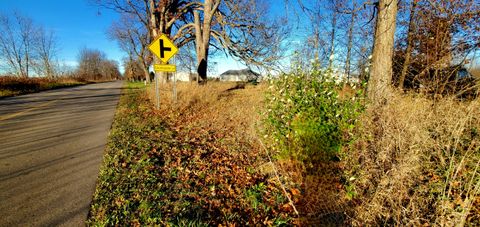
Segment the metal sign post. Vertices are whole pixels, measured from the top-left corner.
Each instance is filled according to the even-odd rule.
[[[162,34],[153,41],[147,48],[164,64],[154,64],[155,77],[156,101],[156,106],[159,110],[160,102],[160,85],[159,81],[160,73],[158,72],[174,72],[174,77],[173,94],[174,102],[176,102],[176,65],[171,65],[167,64],[168,60],[174,56],[178,52],[178,48],[174,44],[165,34]]]
[[[173,88],[173,99],[175,105],[177,101],[177,97],[176,82],[177,78],[176,77],[176,71],[172,73],[174,74],[173,77],[174,75]],[[175,65],[176,63],[176,58],[174,55],[173,61]]]
[[[156,104],[156,109],[158,110],[160,107],[160,102],[159,81],[158,77],[160,76],[160,73],[157,73],[156,71],[155,76],[155,88]]]

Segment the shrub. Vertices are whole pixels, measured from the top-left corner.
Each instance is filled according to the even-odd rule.
[[[336,81],[331,70],[319,70],[315,69],[307,73],[301,70],[288,74],[281,75],[277,78],[270,79],[270,85],[266,97],[266,111],[264,115],[264,132],[267,143],[273,150],[277,151],[278,158],[291,158],[305,162],[311,162],[330,159],[338,155],[341,147],[348,139],[349,131],[355,127],[357,117],[363,108],[361,96],[362,98],[363,91],[359,89],[349,94],[342,90],[349,85],[343,82]]]

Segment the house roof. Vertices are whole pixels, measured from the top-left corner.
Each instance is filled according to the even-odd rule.
[[[480,79],[480,68],[476,68],[474,69],[470,69],[469,72],[474,78]]]
[[[221,74],[220,73],[220,77],[228,76],[232,76],[247,75],[253,76],[257,77],[261,75],[247,68],[246,69],[238,70],[228,70]]]

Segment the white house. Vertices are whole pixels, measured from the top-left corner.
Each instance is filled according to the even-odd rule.
[[[176,81],[180,81],[185,82],[195,81],[196,79],[197,74],[196,73],[184,72],[177,72],[175,76],[176,80]],[[169,75],[169,81],[173,81],[174,79],[174,75],[175,74],[171,73]]]
[[[261,75],[247,68],[248,69],[236,70],[229,70],[221,74],[220,75],[220,81],[236,81],[253,82],[257,82],[261,80]]]

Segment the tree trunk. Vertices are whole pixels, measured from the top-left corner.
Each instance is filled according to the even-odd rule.
[[[199,11],[194,11],[195,40],[197,59],[197,69],[198,77],[202,80],[198,82],[202,84],[207,83],[208,54],[210,42],[211,23],[213,18],[214,13],[216,12],[221,1],[219,0],[216,1],[212,0],[205,0],[204,4],[203,13],[203,24],[201,21]]]
[[[350,77],[351,57],[351,53],[353,42],[353,32],[355,16],[355,10],[356,6],[355,1],[352,0],[353,7],[352,5],[352,7],[353,9],[351,13],[351,17],[349,29],[348,34],[348,41],[347,52],[346,61],[345,74],[347,74],[347,80],[350,81]]]
[[[200,21],[200,16],[199,11],[194,11],[195,37],[196,52],[197,58],[197,66],[198,82],[201,83],[205,83],[207,80],[207,60],[208,54],[204,44],[203,33],[206,31],[202,29],[202,25]],[[208,6],[206,4],[204,10],[206,11]]]
[[[414,0],[413,0],[411,5],[409,23],[407,38],[407,47],[405,52],[405,56],[404,63],[402,67],[402,69],[398,82],[398,88],[403,89],[404,87],[404,83],[405,79],[410,63],[412,49],[413,45],[414,27],[414,18],[416,5],[416,1]]]
[[[146,62],[144,55],[139,55],[137,56],[143,67],[144,75],[147,83],[151,83],[151,80],[149,71],[149,67],[147,63]],[[143,54],[145,52],[145,48],[143,47],[142,46],[140,53]]]
[[[156,37],[165,32],[162,28],[162,24],[161,18],[157,18],[157,5],[156,5],[154,0],[149,0],[150,8],[150,22],[151,30],[150,32],[151,36],[151,41],[155,40]],[[155,72],[156,82],[166,83],[166,73],[160,72]],[[154,59],[153,63],[156,64],[162,64],[162,62],[156,57],[154,57]]]
[[[332,17],[332,25],[331,42],[331,47],[329,59],[329,68],[331,69],[333,66],[334,55],[335,47],[335,40],[336,24],[336,20],[337,14],[335,10],[334,11]]]
[[[398,0],[379,0],[378,11],[373,52],[371,73],[368,88],[368,95],[373,105],[378,106],[382,105],[387,102],[390,91],[389,87],[391,83],[392,73],[392,62],[394,43],[394,35],[396,27],[396,20]]]

